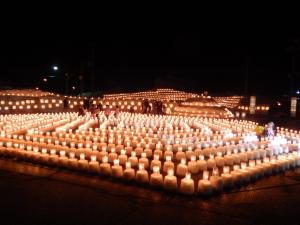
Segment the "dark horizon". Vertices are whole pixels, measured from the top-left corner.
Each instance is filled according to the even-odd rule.
[[[299,75],[299,35],[253,34],[248,36],[231,34],[221,36],[213,35],[209,37],[197,32],[166,32],[162,33],[128,32],[120,34],[114,33],[98,38],[63,38],[57,37],[45,39],[41,38],[9,40],[2,41],[3,49],[1,53],[1,72],[0,79],[2,86],[6,84],[10,85],[38,87],[63,92],[64,88],[64,74],[68,73],[70,77],[70,87],[76,86],[75,95],[80,89],[78,78],[82,75],[84,79],[83,92],[89,92],[94,85],[94,91],[133,91],[149,89],[157,87],[167,87],[196,92],[229,93],[244,94],[246,76],[248,67],[248,94],[269,95],[277,95],[290,94],[292,88],[294,92],[300,88]],[[50,77],[46,87],[41,81],[44,76]],[[53,65],[59,65],[59,72],[50,71]],[[294,87],[291,86],[290,74],[294,74]],[[94,64],[95,82],[91,81]],[[292,68],[292,54],[295,61],[294,68]],[[60,78],[50,78],[55,76]]]

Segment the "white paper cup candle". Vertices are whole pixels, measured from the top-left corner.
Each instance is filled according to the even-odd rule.
[[[238,165],[234,165],[233,167],[233,171],[231,171],[231,173],[229,174],[231,174],[233,179],[233,183],[236,185],[241,185],[243,180],[242,175],[242,173],[240,171],[240,166]]]
[[[149,178],[148,173],[144,168],[144,164],[143,163],[139,163],[139,167],[138,165],[139,168],[137,172],[136,173],[136,180],[138,183],[142,183],[144,184],[149,182]]]
[[[136,156],[136,152],[134,151],[131,152],[131,158],[130,156],[128,160],[131,164],[131,168],[132,167],[134,168],[138,166],[138,158]]]
[[[166,173],[167,173],[167,171],[171,169],[174,170],[174,164],[171,160],[171,156],[170,155],[166,157],[166,161],[164,163],[163,168],[163,172]]]
[[[79,155],[80,159],[78,161],[78,169],[84,171],[88,171],[88,162],[85,158],[85,154],[84,153],[80,153]]]
[[[251,176],[250,172],[245,168],[247,168],[247,164],[244,162],[241,163],[241,167],[240,171],[242,175],[242,183],[249,183],[250,181]]]
[[[216,162],[214,158],[214,155],[211,154],[209,159],[207,161],[207,168],[212,170],[212,169],[216,167]]]
[[[108,162],[108,158],[107,156],[103,156],[102,161],[102,163],[100,165],[100,174],[107,176],[110,176],[111,174],[111,167],[109,163]]]
[[[222,152],[218,152],[217,155],[216,159],[215,157],[216,165],[218,167],[223,167],[225,163],[225,161],[222,155]]]
[[[49,164],[52,165],[57,165],[59,160],[58,156],[56,154],[56,150],[55,149],[51,149],[50,151]]]
[[[169,169],[167,173],[167,176],[165,176],[164,181],[164,188],[167,190],[172,191],[176,191],[178,187],[177,186],[177,178],[178,177],[174,176],[174,171],[173,169]]]
[[[213,188],[211,183],[209,179],[209,171],[203,171],[203,177],[202,179],[198,181],[198,188],[197,190],[200,195],[208,196],[212,194]]]
[[[199,169],[198,165],[196,161],[196,156],[194,155],[191,156],[191,161],[188,162],[188,170],[191,174],[195,174],[199,173]]]
[[[177,150],[176,156],[175,156],[177,161],[181,161],[182,158],[186,158],[185,154],[186,153],[181,150],[183,150],[182,147],[178,147],[178,152]]]
[[[154,166],[159,166],[157,167],[161,168],[161,161],[159,159],[159,155],[154,155],[154,158],[151,162],[150,168],[152,171]]]
[[[205,156],[201,155],[200,154],[199,159],[197,162],[197,166],[198,164],[199,171],[203,171],[207,170],[207,163],[204,159],[204,157]]]
[[[150,185],[153,186],[158,187],[162,187],[163,185],[163,177],[161,173],[160,175],[160,168],[158,166],[154,166],[153,168],[153,172],[150,177]]]
[[[225,165],[229,166],[233,166],[234,162],[234,159],[232,155],[231,156],[231,151],[227,151],[227,155],[224,157],[225,161]]]
[[[124,179],[129,180],[134,180],[135,176],[135,170],[131,168],[131,164],[130,162],[126,162],[125,167],[127,168],[125,168],[123,176],[124,176]]]
[[[121,165],[119,165],[119,160],[117,159],[114,160],[114,165],[112,167],[112,176],[117,178],[121,178],[123,175],[123,169]]]
[[[49,159],[49,154],[47,153],[47,149],[45,148],[42,149],[42,155],[41,153],[39,161],[44,164],[47,164]]]
[[[100,172],[100,168],[99,163],[97,160],[97,157],[95,155],[91,155],[90,159],[91,157],[91,159],[89,163],[89,172],[94,173],[98,173]]]
[[[218,172],[218,168],[216,166],[213,170],[213,173],[211,177],[210,176],[210,180],[213,190],[213,191],[217,192],[221,192],[223,189],[223,179],[219,176]]]
[[[78,169],[78,161],[75,157],[75,153],[74,152],[70,152],[69,154],[68,167],[71,169]]]
[[[118,157],[120,165],[125,165],[127,161],[127,157],[128,158],[126,154],[126,151],[123,149],[121,149],[120,152],[121,153]]]
[[[118,159],[118,156],[115,152],[115,148],[111,148],[111,150],[109,151],[111,151],[108,155],[108,161],[109,163],[113,163],[114,161],[114,160]]]
[[[180,177],[184,177],[188,171],[188,168],[186,164],[186,159],[184,158],[182,158],[180,164],[177,165],[176,174],[176,175]]]
[[[67,156],[66,157],[66,153],[63,149],[61,152],[60,150],[60,155],[58,164],[63,167],[68,167],[68,162],[69,160]]]
[[[141,158],[139,159],[139,163],[142,163],[143,164],[145,169],[148,169],[149,167],[149,161],[147,157],[145,156],[147,156],[145,152],[144,152],[142,153],[141,154]]]
[[[224,166],[223,169],[223,173],[221,175],[222,180],[223,178],[224,188],[227,189],[228,189],[232,188],[233,184],[233,177],[230,173],[230,167],[228,166]]]
[[[194,181],[191,177],[191,174],[189,173],[188,172],[185,176],[185,178],[181,179],[180,190],[180,192],[184,194],[191,195],[194,193]]]

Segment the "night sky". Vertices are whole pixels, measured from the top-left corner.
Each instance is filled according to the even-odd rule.
[[[69,35],[49,35],[45,33],[38,35],[6,36],[1,43],[1,72],[0,79],[2,86],[15,85],[21,87],[34,87],[38,86],[49,90],[64,91],[64,74],[68,73],[71,77],[70,86],[75,86],[79,90],[78,78],[81,74],[84,78],[83,90],[87,92],[91,90],[91,82],[90,78],[94,66],[95,76],[94,89],[100,91],[122,91],[143,90],[158,87],[168,87],[197,92],[207,91],[218,94],[243,94],[245,90],[245,80],[248,60],[248,94],[254,93],[262,95],[277,95],[290,94],[290,82],[289,75],[292,71],[291,56],[289,49],[294,49],[295,61],[295,72],[299,71],[299,33],[265,32],[251,32],[247,33],[231,32],[215,32],[211,34],[204,34],[200,31],[186,32],[163,30],[117,30],[109,31],[101,31],[96,35],[77,35],[73,33]],[[41,81],[43,77],[56,76],[56,78],[49,78],[49,84],[45,86]],[[51,70],[51,65],[59,65],[60,71],[55,73]],[[296,72],[294,90],[300,87]]]

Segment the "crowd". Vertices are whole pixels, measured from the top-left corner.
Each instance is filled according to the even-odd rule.
[[[264,126],[262,126],[258,125],[256,128],[256,133],[258,137],[274,137],[275,135],[275,124],[272,122],[270,122]]]

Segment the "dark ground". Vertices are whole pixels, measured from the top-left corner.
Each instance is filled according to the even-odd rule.
[[[138,224],[142,225],[151,224],[233,224],[300,224],[300,216],[299,212],[300,202],[300,169],[268,177],[242,188],[207,199],[195,196],[189,197],[152,190],[132,185],[115,182],[94,176],[86,175],[63,170],[59,170],[6,159],[0,159],[0,209],[1,224],[44,224],[102,224]]]

